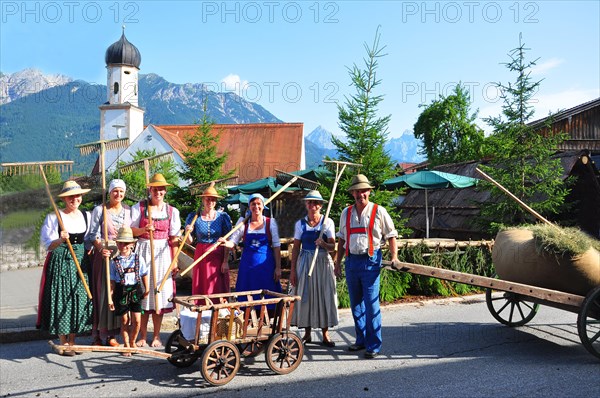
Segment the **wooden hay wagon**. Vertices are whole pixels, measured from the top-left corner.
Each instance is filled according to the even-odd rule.
[[[486,300],[487,308],[495,319],[501,323],[510,327],[523,326],[533,319],[538,311],[540,304],[576,313],[578,314],[577,324],[578,334],[583,345],[592,355],[600,358],[600,286],[594,286],[585,295],[581,295],[510,281],[481,276],[412,263],[384,261],[386,268],[439,279],[481,287],[486,289]]]

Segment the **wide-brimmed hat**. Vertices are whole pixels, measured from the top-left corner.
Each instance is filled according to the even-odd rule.
[[[115,240],[117,242],[125,243],[129,243],[136,242],[137,240],[133,235],[132,229],[129,227],[123,227],[119,228],[117,236]]]
[[[126,183],[121,179],[114,179],[110,181],[108,193],[109,192],[112,192],[113,189],[119,188],[123,190],[125,193],[126,189]]]
[[[58,197],[64,197],[77,195],[82,194],[84,194],[90,191],[90,189],[82,189],[80,185],[76,182],[72,180],[69,180],[64,183],[61,191],[58,195]]]
[[[357,174],[352,178],[350,186],[348,189],[348,191],[367,189],[372,189],[374,188],[370,183],[368,179],[365,175],[361,174]]]
[[[197,196],[204,197],[209,197],[222,198],[222,196],[220,196],[214,186],[215,185],[214,182],[212,182],[209,187],[208,187],[203,191],[201,195],[199,195]]]
[[[315,201],[319,201],[325,203],[327,203],[327,201],[323,199],[323,198],[319,191],[317,190],[310,190],[303,200],[306,201],[312,200]]]
[[[172,184],[169,184],[161,173],[157,173],[152,176],[152,177],[147,185],[147,187],[161,187],[172,186]]]

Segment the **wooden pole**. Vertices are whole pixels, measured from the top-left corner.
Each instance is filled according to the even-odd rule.
[[[521,207],[537,218],[541,221],[548,225],[550,225],[558,228],[557,226],[545,218],[523,202],[513,194],[504,187],[478,168],[474,169],[481,174],[484,178],[499,188],[503,192],[518,203]]]
[[[148,231],[149,235],[150,248],[151,260],[151,266],[152,282],[155,289],[156,290],[157,277],[156,272],[156,268],[154,254],[154,243],[153,230]],[[149,183],[149,161],[146,159],[144,159],[144,166],[146,182],[147,187]],[[160,314],[159,302],[158,295],[155,290],[154,295],[155,310],[156,314]],[[151,212],[151,194],[150,198],[147,203],[148,221],[153,223]]]
[[[105,143],[101,141],[100,154],[100,162],[102,181],[102,196],[103,216],[103,220],[104,248],[108,250],[108,233],[107,218],[106,195],[106,187],[105,164]],[[110,315],[110,308],[113,304],[110,285],[110,261],[109,257],[103,257],[104,261],[106,282],[106,289],[109,308],[108,310]]]
[[[341,170],[339,170],[339,164],[336,164],[336,175],[333,187],[324,218],[319,236],[320,240],[322,238],[324,231],[324,224],[330,213],[333,201],[334,196],[336,192],[339,181],[347,165],[343,163]],[[311,277],[318,255],[320,247],[316,245],[314,254],[311,263],[308,274],[309,277]]]
[[[221,245],[221,242],[216,242],[211,246],[199,257],[183,271],[180,275],[183,276],[188,273],[191,269],[201,261],[209,254]],[[266,200],[265,200],[264,204],[265,206],[272,201],[279,195],[283,192],[296,181],[300,177],[296,176],[293,176],[288,183],[287,183],[281,188]],[[223,238],[226,239],[233,234],[236,230],[240,228],[245,224],[246,219],[242,222],[237,224],[230,232],[226,234]]]
[[[178,257],[190,234],[191,230],[185,232],[185,234],[168,269],[167,272],[163,278],[160,285],[156,290],[156,293],[160,293],[165,283],[168,278],[169,273],[170,273],[177,262],[178,261]],[[194,225],[201,211],[199,208],[193,218],[190,225]]]
[[[65,243],[67,244],[70,253],[77,269],[78,274],[83,284],[89,299],[92,299],[92,295],[83,273],[76,255],[69,239],[67,238]],[[39,165],[39,169],[42,176],[44,180],[45,186],[46,191],[51,203],[61,229],[62,230],[66,231],[59,211],[55,203],[50,190],[48,182],[43,169],[43,165]]]

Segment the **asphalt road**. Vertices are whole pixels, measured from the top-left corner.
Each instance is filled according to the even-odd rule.
[[[165,360],[137,355],[128,359],[117,354],[87,353],[73,357],[65,357],[52,353],[47,343],[43,341],[0,345],[0,396],[5,397],[95,397],[146,396],[191,397],[202,395],[229,397],[391,397],[396,396],[419,397],[595,397],[600,396],[600,360],[588,353],[581,344],[577,335],[575,314],[546,307],[526,326],[512,329],[497,323],[488,312],[482,295],[466,299],[445,300],[392,306],[383,308],[384,336],[383,356],[375,359],[363,359],[362,355],[345,351],[346,346],[352,343],[352,319],[347,311],[340,312],[341,322],[332,335],[337,344],[334,349],[308,344],[303,361],[297,370],[287,375],[276,375],[269,370],[262,355],[252,359],[242,359],[242,366],[234,379],[223,387],[213,387],[204,381],[199,371],[200,361],[185,370],[174,367]],[[320,334],[314,333],[313,340],[318,340]]]

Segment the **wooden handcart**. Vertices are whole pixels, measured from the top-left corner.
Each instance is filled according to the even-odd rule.
[[[240,366],[241,357],[253,357],[264,351],[268,367],[277,374],[287,374],[295,370],[302,362],[304,351],[302,340],[290,330],[291,317],[295,303],[300,297],[264,290],[232,293],[175,297],[171,301],[197,314],[192,336],[184,336],[179,319],[179,328],[170,335],[165,345],[165,352],[147,348],[74,345],[68,348],[75,352],[101,352],[130,353],[167,359],[174,366],[182,368],[189,367],[201,358],[201,374],[208,383],[218,386],[226,384],[234,378]],[[65,346],[48,341],[54,352],[61,354],[65,351]]]
[[[166,353],[170,355],[167,359],[173,365],[179,367],[188,367],[201,358],[201,374],[206,381],[213,385],[224,385],[233,379],[239,369],[241,356],[248,357],[255,356],[264,350],[267,366],[277,374],[287,374],[295,370],[302,362],[304,351],[302,340],[289,329],[295,302],[301,298],[265,290],[207,295],[199,295],[171,298],[172,302],[197,313],[193,334],[184,336],[181,326],[170,335],[165,346]]]
[[[533,319],[541,304],[564,310],[578,314],[577,323],[578,334],[583,345],[592,355],[600,358],[600,286],[593,288],[584,296],[508,281],[422,265],[413,263],[384,261],[385,268],[389,269],[421,275],[449,281],[472,285],[486,289],[486,300],[487,308],[495,319],[501,323],[510,327],[523,326]]]

